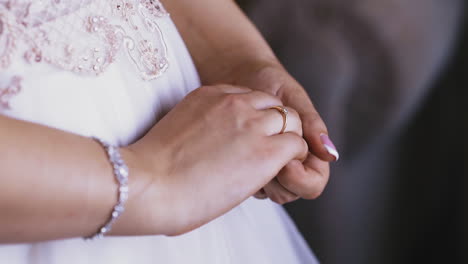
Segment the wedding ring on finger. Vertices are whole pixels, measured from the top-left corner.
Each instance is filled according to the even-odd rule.
[[[270,109],[274,109],[276,110],[282,115],[283,119],[283,125],[281,131],[280,130],[279,134],[283,134],[285,131],[287,126],[288,110],[286,107],[282,106],[275,106],[270,108]]]

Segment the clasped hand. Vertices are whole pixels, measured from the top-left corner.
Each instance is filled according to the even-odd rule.
[[[239,86],[225,85],[203,86],[192,92],[159,122],[140,140],[126,149],[138,157],[131,160],[139,161],[135,167],[143,168],[146,181],[145,186],[135,199],[151,209],[144,212],[145,227],[151,230],[141,230],[142,233],[162,233],[168,235],[178,235],[194,229],[227,212],[242,202],[262,189],[273,200],[280,203],[288,202],[299,197],[308,198],[315,198],[322,189],[310,176],[310,170],[319,175],[311,175],[320,178],[328,178],[328,165],[318,171],[316,164],[322,162],[309,152],[309,147],[303,136],[303,124],[299,115],[294,108],[289,108],[288,123],[285,133],[279,135],[283,124],[283,118],[273,106],[284,105],[280,98],[269,93]],[[132,215],[137,218],[142,212]]]

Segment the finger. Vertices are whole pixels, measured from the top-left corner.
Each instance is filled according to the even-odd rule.
[[[311,152],[318,157],[325,161],[338,161],[339,155],[337,149],[332,141],[329,136],[324,123],[318,114],[319,113],[310,113],[302,116],[303,124],[304,135],[309,145]]]
[[[285,90],[280,93],[280,98],[282,98],[284,103],[292,107],[298,111],[302,121],[304,136],[309,146],[311,152],[324,161],[336,161],[340,158],[338,152],[328,135],[328,131],[324,122],[316,110],[309,97],[302,87],[298,86],[297,90],[285,92],[287,91]]]
[[[255,109],[260,110],[267,109],[271,107],[278,106],[283,104],[280,99],[276,96],[264,92],[258,91],[253,91],[242,95],[248,103],[249,102]]]
[[[277,178],[275,178],[267,184],[264,188],[264,190],[269,199],[276,203],[280,204],[282,205],[287,203],[292,202],[300,198],[299,196],[289,191],[285,188],[278,182]]]
[[[265,110],[262,110],[262,116],[259,121],[262,128],[264,128],[264,132],[269,136],[275,135],[280,133],[283,127],[284,122],[284,118],[282,113],[281,113],[276,109],[269,109]],[[287,106],[288,113],[286,116],[286,127],[284,133],[292,132],[302,137],[303,136],[302,123],[300,119],[299,114],[293,109]]]
[[[303,163],[297,160],[293,160],[284,167],[277,176],[278,182],[285,188],[291,192],[296,194],[305,199],[315,199],[320,196],[329,180],[329,164],[326,162],[321,160],[313,154],[309,154]]]
[[[247,87],[229,85],[221,84],[222,85],[204,86],[203,86],[197,89],[197,90],[210,92],[219,93],[238,94],[249,93],[253,91],[253,90]]]
[[[292,160],[301,160],[306,158],[308,153],[308,147],[306,141],[301,137],[294,133],[289,132],[287,133],[274,135],[266,138],[266,146],[264,153],[259,158],[264,164],[274,170],[274,175],[278,174],[282,168]]]
[[[262,188],[261,190],[257,192],[254,196],[255,198],[263,200],[264,199],[268,198],[268,197],[264,189]]]

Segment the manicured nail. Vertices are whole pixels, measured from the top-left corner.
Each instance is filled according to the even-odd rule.
[[[339,154],[335,146],[327,134],[323,134],[323,132],[320,136],[323,144],[326,149],[328,153],[335,157],[335,161],[338,161],[339,157]]]

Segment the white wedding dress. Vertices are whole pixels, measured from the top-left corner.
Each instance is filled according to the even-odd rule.
[[[126,145],[137,139],[189,92],[200,85],[198,75],[188,52],[171,19],[159,2],[155,0],[0,0],[0,113],[15,118],[42,124],[85,136],[96,136],[115,144]],[[317,262],[293,223],[282,208],[268,200],[258,200],[251,198],[223,216],[196,230],[178,237],[153,236],[141,237],[107,237],[98,241],[87,242],[80,238],[58,241],[13,245],[0,245],[0,264],[108,264],[133,263],[140,264],[191,263],[200,264],[223,263],[288,264]]]

